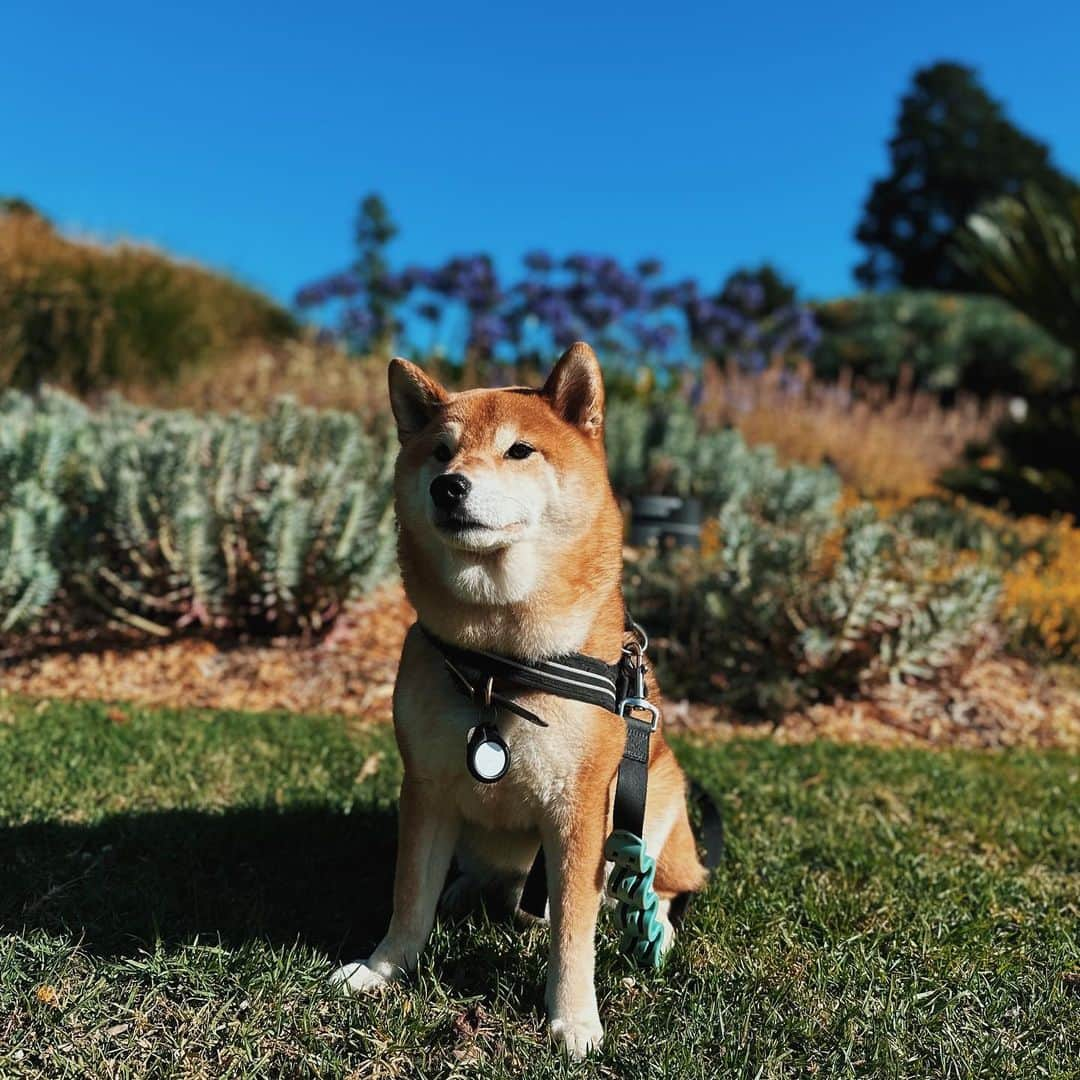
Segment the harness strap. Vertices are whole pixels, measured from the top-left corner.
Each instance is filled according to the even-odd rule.
[[[631,833],[636,836],[643,837],[648,779],[648,771],[652,725],[627,714],[626,719],[626,741],[622,760],[618,769],[613,812],[613,828]]]
[[[492,677],[518,689],[535,690],[605,708],[612,712],[618,712],[621,665],[610,665],[599,659],[578,653],[532,662],[526,662],[484,651],[467,649],[444,641],[419,623],[424,634],[443,656],[460,687],[463,681],[471,693],[472,687],[462,676],[462,670],[479,673],[480,682]],[[546,726],[531,713],[525,718]]]
[[[479,706],[503,708],[538,726],[547,727],[549,723],[514,700],[493,690],[493,677],[489,676],[486,683],[473,683],[448,659],[444,658],[447,669],[456,680],[461,690]]]

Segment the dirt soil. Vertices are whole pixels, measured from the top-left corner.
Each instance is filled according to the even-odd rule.
[[[85,698],[153,706],[334,713],[365,721],[388,722],[391,718],[391,694],[403,636],[415,617],[398,584],[383,588],[353,604],[329,637],[311,646],[288,642],[225,645],[198,639],[45,652],[0,666],[0,692],[40,697]],[[714,706],[668,700],[664,716],[669,727],[722,737],[755,736],[800,743],[821,737],[847,742],[989,748],[1010,746],[1080,748],[1080,682],[1009,656],[995,655],[977,659],[931,685],[885,687],[860,700],[841,700],[788,714],[778,724],[744,723]]]

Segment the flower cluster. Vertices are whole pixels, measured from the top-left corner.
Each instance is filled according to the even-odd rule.
[[[811,309],[796,302],[790,289],[773,296],[765,285],[780,281],[771,270],[736,272],[714,293],[706,293],[693,279],[664,283],[659,259],[645,258],[628,268],[611,256],[581,252],[558,259],[545,250],[532,250],[523,257],[524,273],[512,284],[503,284],[491,258],[483,254],[456,256],[436,268],[412,266],[365,284],[353,270],[337,274],[300,289],[296,304],[306,308],[336,303],[341,311],[340,330],[350,342],[372,341],[378,328],[369,313],[371,291],[393,300],[397,316],[393,330],[428,339],[429,348],[484,357],[536,355],[579,339],[589,339],[611,357],[628,356],[664,364],[675,355],[692,353],[735,362],[747,370],[761,370],[776,354],[809,353],[816,347],[820,334]]]
[[[782,302],[770,302],[763,282],[753,273],[739,271],[731,276],[717,294],[710,296],[691,295],[685,300],[683,306],[691,338],[698,350],[708,355],[735,359],[743,369],[757,372],[765,369],[771,357],[792,352],[810,354],[818,344],[820,333],[811,310],[786,296]]]

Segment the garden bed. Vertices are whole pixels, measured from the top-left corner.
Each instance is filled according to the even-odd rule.
[[[391,720],[391,696],[402,640],[415,615],[398,585],[388,585],[353,603],[329,637],[308,646],[292,640],[258,644],[221,644],[198,638],[151,644],[84,645],[79,651],[45,650],[0,668],[0,686],[13,693],[35,697],[83,698],[152,706],[192,706],[259,711],[280,709],[334,714],[381,723]],[[818,737],[883,745],[1080,747],[1080,683],[1063,674],[997,653],[978,658],[929,684],[890,686],[855,700],[840,699],[783,714],[777,722],[755,722],[709,705],[669,700],[665,719],[670,727],[725,737],[768,736],[782,742],[805,742]]]

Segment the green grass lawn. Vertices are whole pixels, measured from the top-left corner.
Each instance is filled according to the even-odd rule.
[[[519,931],[483,920],[439,928],[416,978],[375,1001],[337,998],[324,981],[336,958],[364,955],[388,919],[399,767],[388,731],[349,732],[340,721],[285,715],[110,710],[102,706],[0,701],[0,1076],[494,1077],[949,1076],[1077,1076],[1080,1071],[1080,758],[1061,755],[928,753],[835,746],[783,747],[766,742],[678,746],[682,761],[724,807],[729,845],[709,892],[696,906],[662,975],[635,974],[616,953],[614,931],[602,919],[598,986],[607,1039],[602,1053],[580,1066],[561,1062],[547,1048],[541,1014],[546,930]]]

